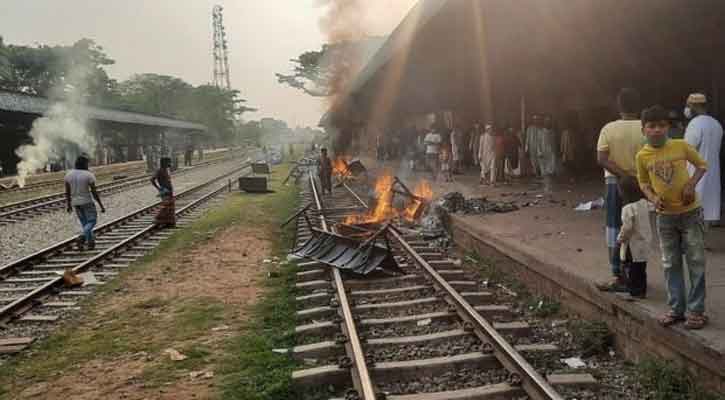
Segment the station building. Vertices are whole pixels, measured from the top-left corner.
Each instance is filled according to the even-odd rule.
[[[200,142],[208,133],[207,126],[195,123],[161,116],[83,105],[74,109],[86,122],[86,131],[95,138],[94,164],[99,165],[118,162],[141,160],[143,154],[170,154],[175,151],[182,152],[186,145]],[[35,120],[46,114],[53,107],[53,102],[47,98],[14,92],[0,91],[0,158],[5,174],[12,174],[19,159],[15,153],[17,147],[33,142],[29,134]]]

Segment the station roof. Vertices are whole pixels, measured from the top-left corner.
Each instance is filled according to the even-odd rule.
[[[117,122],[115,123],[160,127],[179,130],[196,131],[206,132],[208,129],[205,125],[161,116],[132,112],[110,109],[87,105],[83,105],[80,110],[88,119],[100,121]],[[36,115],[43,115],[50,109],[52,102],[47,98],[20,93],[4,91],[0,90],[0,111],[15,112]]]
[[[352,108],[363,114],[369,114],[384,101],[393,111],[417,113],[466,108],[473,112],[516,108],[524,94],[531,109],[542,110],[551,103],[562,109],[581,109],[611,105],[618,88],[636,86],[642,93],[644,102],[654,101],[667,103],[682,102],[690,91],[711,91],[714,85],[723,85],[719,77],[725,71],[725,58],[720,50],[725,43],[720,31],[725,21],[725,5],[717,0],[697,0],[692,4],[674,0],[611,0],[606,2],[558,0],[420,0],[365,67],[338,101],[342,113]]]

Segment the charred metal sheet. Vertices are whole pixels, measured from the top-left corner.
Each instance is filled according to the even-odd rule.
[[[346,164],[347,168],[347,171],[353,176],[357,176],[368,173],[367,172],[367,170],[360,160],[352,160],[352,161]]]
[[[377,270],[397,274],[402,273],[389,248],[370,241],[363,242],[337,234],[327,232],[317,229],[313,229],[314,235],[299,247],[292,252],[295,256],[323,263],[339,269],[351,271],[358,274],[366,275]]]

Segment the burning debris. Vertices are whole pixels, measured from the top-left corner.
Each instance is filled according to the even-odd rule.
[[[439,203],[443,209],[450,213],[461,212],[465,214],[507,213],[520,209],[514,202],[508,202],[492,201],[485,198],[474,198],[466,199],[460,192],[451,192],[443,196]]]
[[[375,207],[370,211],[364,214],[353,215],[346,218],[343,223],[350,225],[380,223],[397,220],[401,220],[409,222],[414,222],[420,218],[429,204],[433,196],[433,192],[428,182],[422,181],[417,184],[414,191],[410,191],[400,179],[389,174],[384,174],[376,180],[374,192],[375,200]],[[396,194],[402,196],[404,207],[399,208],[395,206],[396,203],[395,198]]]

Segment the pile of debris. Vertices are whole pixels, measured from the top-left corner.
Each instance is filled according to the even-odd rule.
[[[445,195],[438,201],[441,208],[450,213],[461,212],[465,214],[507,213],[515,211],[520,208],[513,202],[492,201],[485,198],[472,198],[466,199],[460,192],[450,192]]]

